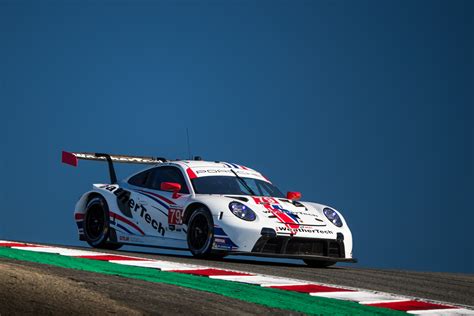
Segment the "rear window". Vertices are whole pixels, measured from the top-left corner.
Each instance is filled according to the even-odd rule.
[[[144,187],[147,181],[148,177],[150,173],[150,170],[146,170],[131,177],[128,181],[128,183],[132,185]]]

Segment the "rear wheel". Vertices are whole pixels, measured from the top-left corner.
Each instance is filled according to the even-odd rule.
[[[322,268],[328,267],[333,265],[337,262],[329,261],[322,261],[318,260],[304,259],[303,261],[309,266],[311,267]]]
[[[193,256],[201,258],[206,258],[213,257],[212,250],[212,245],[214,237],[213,230],[213,220],[211,215],[208,209],[201,207],[194,211],[191,215],[188,222],[187,239],[188,246]]]
[[[112,231],[109,226],[109,215],[108,206],[104,198],[100,196],[95,196],[89,200],[86,207],[84,223],[84,236],[88,244],[95,248],[99,248],[115,250],[120,248],[122,244],[112,243],[108,242],[108,238]]]

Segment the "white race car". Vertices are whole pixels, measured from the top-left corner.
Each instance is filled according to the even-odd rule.
[[[78,153],[62,152],[62,161],[76,167],[79,159],[108,161],[110,176],[110,184],[94,184],[92,190],[83,194],[75,206],[74,217],[78,228],[79,238],[98,248],[117,249],[123,245],[147,246],[189,251],[196,257],[221,257],[231,254],[303,259],[308,265],[319,267],[329,266],[337,262],[357,262],[352,256],[352,234],[342,215],[332,207],[309,202],[299,202],[301,194],[297,192],[289,192],[285,195],[265,177],[257,171],[235,163],[203,161],[198,157],[193,160],[168,160],[160,158],[114,155],[94,153]],[[117,181],[113,162],[148,164],[152,166],[121,181]]]

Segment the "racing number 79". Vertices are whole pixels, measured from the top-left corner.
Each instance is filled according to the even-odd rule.
[[[182,209],[178,209],[170,208],[169,210],[168,219],[168,223],[170,224],[177,225],[181,225],[182,223],[182,214],[183,210]]]

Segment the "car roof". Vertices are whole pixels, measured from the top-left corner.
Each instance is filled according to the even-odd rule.
[[[217,176],[233,176],[233,172],[237,173],[240,177],[246,177],[258,179],[268,182],[271,182],[259,172],[255,170],[242,165],[233,163],[218,161],[190,160],[173,160],[158,164],[152,167],[167,165],[177,165],[184,169],[184,171],[188,173],[188,177],[191,174],[187,171],[190,169],[194,177]]]
[[[169,162],[176,164],[184,166],[182,167],[197,168],[204,168],[208,167],[213,168],[232,168],[239,169],[257,171],[252,169],[245,166],[227,162],[217,161],[192,160],[174,160],[176,161],[171,161]]]

